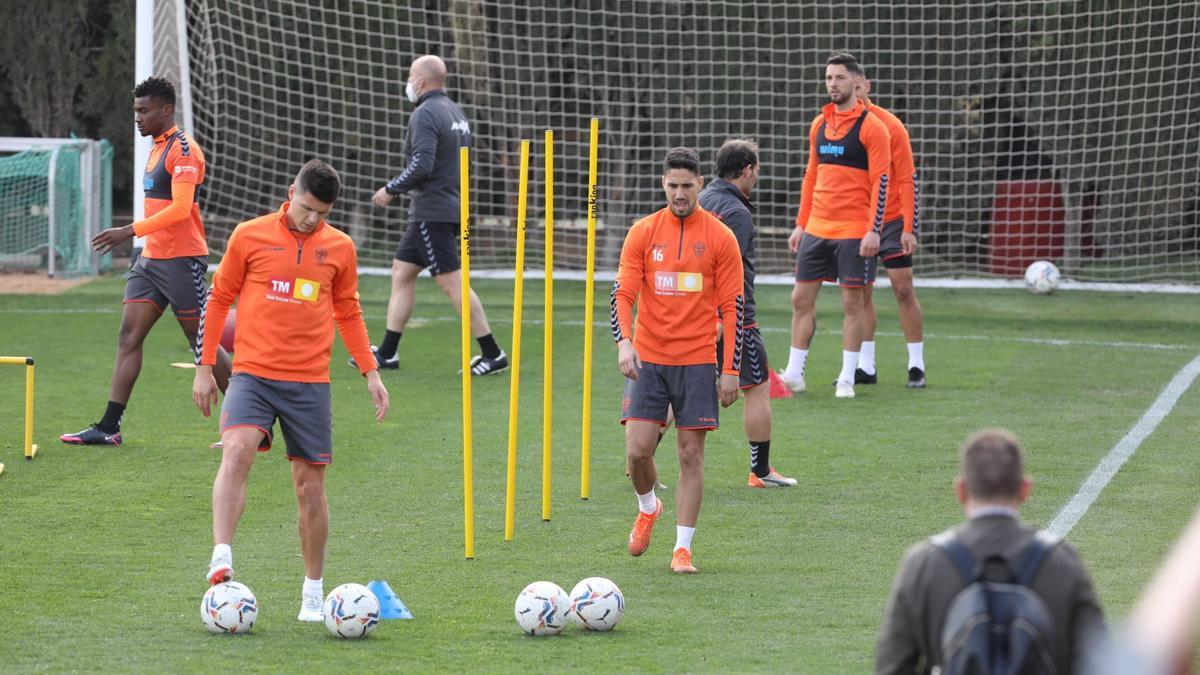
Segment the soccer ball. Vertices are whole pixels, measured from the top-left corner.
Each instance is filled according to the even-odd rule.
[[[200,608],[201,617],[205,627],[213,633],[237,635],[249,632],[252,628],[257,617],[258,609],[257,601],[251,590],[243,584],[236,582],[224,582],[210,587],[203,597]]]
[[[607,631],[613,629],[624,615],[624,600],[622,592],[617,585],[608,579],[601,577],[590,577],[579,582],[571,591],[569,613],[572,620],[583,630]]]
[[[325,600],[323,610],[325,626],[335,636],[341,638],[364,638],[372,632],[379,623],[380,605],[377,597],[365,586],[354,583],[348,583],[339,586],[329,593]]]
[[[516,621],[522,630],[531,635],[538,636],[558,634],[565,627],[570,603],[568,596],[560,586],[548,581],[537,581],[526,586],[517,597],[514,608]]]
[[[1057,267],[1049,261],[1040,260],[1030,264],[1025,273],[1025,282],[1028,289],[1035,294],[1048,294],[1053,292],[1058,288],[1061,276]]]

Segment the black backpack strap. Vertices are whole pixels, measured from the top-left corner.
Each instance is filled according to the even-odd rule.
[[[1028,587],[1048,554],[1060,543],[1061,538],[1043,530],[1039,530],[1018,561],[1014,561],[1014,570],[1015,580],[1022,585]]]
[[[980,573],[976,559],[964,544],[954,535],[953,531],[948,531],[930,538],[931,544],[943,552],[954,565],[965,584],[970,584],[976,581]]]

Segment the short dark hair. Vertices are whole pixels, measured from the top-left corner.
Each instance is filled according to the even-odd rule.
[[[341,186],[341,180],[339,175],[331,165],[319,159],[311,159],[303,166],[296,178],[295,183],[298,188],[304,192],[311,195],[321,202],[328,204],[334,203],[340,194]]]
[[[753,140],[745,139],[730,139],[725,141],[716,153],[714,164],[715,172],[719,178],[730,179],[739,177],[747,166],[754,166],[759,163],[758,146]]]
[[[1024,453],[1015,435],[1004,428],[986,428],[971,436],[961,448],[961,474],[969,496],[980,500],[1015,499],[1019,494],[1024,477]]]
[[[169,104],[174,104],[176,100],[175,89],[171,81],[165,78],[155,77],[149,77],[136,85],[132,92],[134,98],[140,98],[147,97],[160,99]]]
[[[826,61],[826,65],[842,65],[852,74],[860,77],[865,75],[865,71],[853,54],[845,52],[831,54]]]
[[[701,175],[700,168],[700,158],[698,153],[694,149],[683,147],[677,147],[670,150],[666,155],[663,162],[663,171],[664,175],[672,169],[685,169],[690,171],[698,176]]]

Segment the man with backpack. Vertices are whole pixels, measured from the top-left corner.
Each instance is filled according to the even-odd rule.
[[[1013,433],[1003,429],[984,429],[968,439],[961,452],[961,473],[955,480],[955,491],[968,519],[963,525],[912,546],[903,560],[886,607],[876,649],[876,673],[1084,673],[1084,665],[1106,638],[1105,620],[1094,587],[1073,546],[1020,523],[1018,509],[1028,499],[1033,483],[1024,473],[1023,451]]]

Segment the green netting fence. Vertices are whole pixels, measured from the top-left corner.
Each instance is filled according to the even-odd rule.
[[[0,271],[44,271],[54,276],[72,277],[97,273],[111,269],[111,255],[98,256],[91,251],[89,243],[92,235],[112,225],[112,146],[108,142],[70,139],[0,139],[0,152],[26,146],[23,150],[0,157]]]

